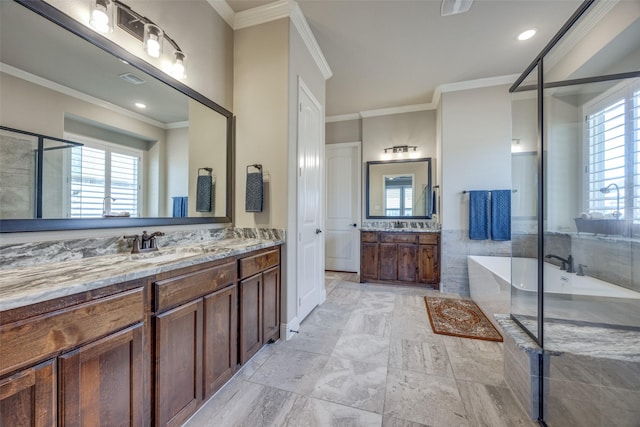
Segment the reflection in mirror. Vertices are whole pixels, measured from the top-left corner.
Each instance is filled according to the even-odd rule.
[[[95,218],[103,222],[91,222],[91,228],[126,226],[123,220],[138,218],[132,225],[145,225],[144,220],[154,218],[153,224],[162,224],[156,218],[172,219],[167,224],[230,221],[231,149],[231,113],[180,83],[170,82],[162,73],[44,3],[27,2],[28,8],[14,1],[2,1],[0,5],[0,45],[1,125],[30,133],[50,136],[37,159],[37,138],[3,132],[0,144],[2,153],[11,153],[14,168],[22,171],[22,190],[15,186],[16,177],[4,169],[0,175],[1,218],[2,231],[27,231],[48,228],[43,221],[50,219],[73,219],[78,222],[59,223],[53,229],[88,227],[81,219]],[[210,211],[196,211],[196,182],[199,168],[212,168]],[[66,29],[83,34],[81,38]],[[13,220],[32,220],[21,224]]]
[[[537,212],[537,152],[523,152],[519,153],[512,153],[512,198],[511,213],[513,218],[517,220],[522,219],[535,219]]]
[[[366,200],[367,218],[390,218],[399,219],[418,218],[422,219],[431,218],[432,208],[431,167],[431,158],[421,159],[367,162],[367,183]]]

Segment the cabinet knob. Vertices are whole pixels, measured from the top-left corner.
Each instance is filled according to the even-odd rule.
[[[315,230],[315,234],[318,234],[322,233],[322,230],[318,228]]]
[[[350,225],[355,228],[358,226],[356,225],[358,224],[354,223]]]

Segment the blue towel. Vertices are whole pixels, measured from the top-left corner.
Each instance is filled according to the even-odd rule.
[[[262,212],[263,208],[263,176],[261,170],[259,172],[251,173],[247,173],[246,189],[245,212]]]
[[[173,217],[188,217],[188,197],[172,197],[173,201]]]
[[[484,240],[489,239],[489,191],[470,191],[469,224],[469,238],[472,240]]]
[[[510,226],[511,212],[511,190],[491,190],[491,236],[492,240],[501,241],[507,241],[511,239],[511,230]]]

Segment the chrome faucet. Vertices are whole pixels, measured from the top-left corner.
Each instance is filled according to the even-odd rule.
[[[570,255],[565,259],[554,254],[549,254],[544,257],[548,259],[554,258],[562,262],[562,265],[561,270],[565,270],[569,273],[575,273],[573,262],[574,261],[572,255]]]

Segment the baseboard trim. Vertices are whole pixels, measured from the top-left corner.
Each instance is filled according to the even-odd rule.
[[[290,322],[286,323],[281,323],[280,330],[280,338],[286,340],[290,340],[296,332],[291,331],[299,331],[300,326],[300,322],[296,316]]]

